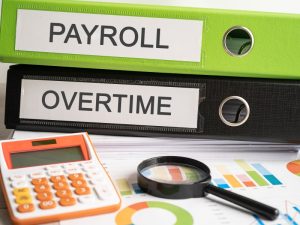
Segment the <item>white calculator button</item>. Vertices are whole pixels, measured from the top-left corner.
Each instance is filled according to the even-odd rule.
[[[34,172],[30,174],[30,176],[32,179],[36,179],[46,177],[46,174],[43,172]]]
[[[86,161],[81,163],[82,166],[94,164],[94,162],[92,161]]]
[[[93,178],[94,179],[96,177],[103,177],[103,173],[102,175],[101,173],[97,171],[98,172],[95,171],[91,171],[93,172],[90,172],[87,174],[88,178]]]
[[[50,165],[46,167],[46,170],[50,171],[53,170],[59,170],[63,169],[59,166],[55,165]]]
[[[84,167],[83,171],[87,172],[85,173],[90,173],[99,174],[102,172],[98,170],[100,169],[92,169],[94,170],[90,169],[85,169]]]
[[[109,189],[107,187],[103,186],[101,187],[95,187],[94,190],[99,199],[103,200],[111,198],[111,193]]]
[[[64,170],[59,169],[57,170],[49,170],[48,173],[49,176],[59,176],[64,174],[63,171]]]
[[[76,162],[72,162],[70,163],[66,163],[63,165],[65,169],[67,167],[71,167],[77,164],[76,163]]]
[[[67,169],[74,169],[78,168],[77,165],[71,164],[68,164],[64,165],[64,168]]]
[[[70,174],[79,173],[82,171],[77,168],[72,168],[70,169],[66,169],[66,173]]]
[[[26,176],[24,175],[13,175],[8,178],[12,181],[25,181]]]
[[[85,203],[90,203],[95,201],[97,199],[92,195],[85,195],[87,196],[82,196],[78,198],[78,200],[79,202],[84,204]]]
[[[100,177],[94,177],[94,178],[90,180],[90,184],[94,185],[98,185],[102,184],[105,180],[103,177],[99,176]]]
[[[23,188],[28,187],[28,183],[24,181],[15,181],[12,183],[12,187],[15,188]]]
[[[99,167],[93,164],[88,164],[90,165],[84,165],[84,168],[86,171],[91,170],[97,170]]]

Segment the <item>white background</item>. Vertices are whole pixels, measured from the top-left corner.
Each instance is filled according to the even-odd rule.
[[[3,84],[1,83],[6,83],[6,76],[7,70],[10,64],[5,63],[1,63],[0,61],[0,83]]]

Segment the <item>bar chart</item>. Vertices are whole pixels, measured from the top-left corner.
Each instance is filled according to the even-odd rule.
[[[227,189],[230,188],[249,188],[254,187],[273,186],[282,185],[282,182],[263,165],[260,163],[249,163],[244,160],[235,160],[234,163],[236,165],[217,165],[215,166],[217,170],[221,177],[217,177],[213,179],[213,183],[219,187]]]
[[[129,196],[135,194],[142,194],[143,192],[140,188],[137,183],[130,183],[126,178],[122,178],[120,179],[116,179],[115,182],[116,186],[117,186],[119,191],[122,197],[123,196]]]
[[[212,165],[211,168],[213,172],[212,175],[212,183],[221,188],[227,189],[236,188],[250,188],[278,186],[283,185],[282,181],[275,175],[262,163],[250,163],[244,160],[235,160],[225,164],[219,164],[217,163]],[[195,171],[188,168],[183,167],[177,168],[179,167],[166,166],[168,167],[154,167],[153,169],[145,171],[149,174],[142,174],[149,178],[158,177],[163,180],[170,180],[175,182],[177,181],[184,182],[182,181],[197,182],[199,179],[199,174],[195,173]],[[126,178],[115,179],[115,183],[119,190],[122,196],[129,196],[135,194],[139,194],[143,193],[136,181],[130,181]]]

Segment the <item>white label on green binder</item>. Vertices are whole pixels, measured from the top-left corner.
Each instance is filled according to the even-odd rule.
[[[62,81],[49,81],[24,79],[22,82],[20,112],[20,119],[27,119],[68,121],[99,123],[124,124],[173,127],[186,128],[197,128],[199,99],[199,88],[190,88],[134,85],[99,83],[70,82]]]
[[[202,30],[203,22],[196,20],[173,19],[110,15],[89,14],[81,13],[57,12],[19,9],[17,13],[17,24],[15,50],[55,53],[79,54],[84,55],[107,56],[137,58],[200,62],[202,38]]]

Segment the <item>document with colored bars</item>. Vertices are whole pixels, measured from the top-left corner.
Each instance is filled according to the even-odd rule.
[[[122,205],[119,211],[108,214],[71,220],[59,221],[60,225],[104,224],[109,225],[182,225],[240,224],[251,225],[277,224],[286,225],[291,224],[295,225],[300,224],[300,197],[299,193],[300,183],[300,163],[298,146],[272,143],[256,143],[236,141],[219,141],[184,139],[137,138],[101,136],[90,136],[105,167],[111,175],[122,196]],[[209,195],[204,198],[200,198],[180,200],[170,200],[153,197],[143,193],[137,184],[136,177],[136,167],[142,161],[148,158],[163,155],[178,155],[193,158],[203,162],[210,167],[212,174],[212,184],[252,198],[278,208],[281,212],[279,218],[275,221],[268,221],[217,198]],[[168,174],[177,173],[177,177],[193,176],[190,171],[161,170],[157,169],[150,172]],[[21,138],[44,135],[44,133],[18,131],[13,138]],[[3,221],[5,217],[5,211],[0,210],[0,223],[7,224]],[[3,206],[2,200],[0,205]]]

